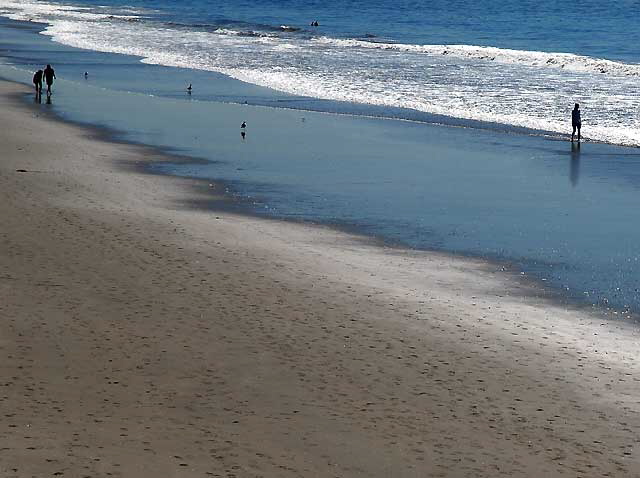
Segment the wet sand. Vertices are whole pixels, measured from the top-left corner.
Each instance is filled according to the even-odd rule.
[[[386,248],[322,227],[270,221],[189,207],[196,202],[208,202],[219,186],[191,180],[142,174],[129,166],[167,158],[150,149],[101,141],[88,130],[55,121],[18,101],[22,86],[0,82],[0,357],[0,473],[8,477],[57,476],[85,477],[223,477],[639,476],[640,386],[636,329],[557,305],[494,266],[481,261]]]

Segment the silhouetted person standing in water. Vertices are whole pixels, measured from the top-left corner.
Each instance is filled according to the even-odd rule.
[[[571,140],[573,143],[575,134],[577,128],[578,138],[579,142],[581,138],[581,117],[578,103],[575,103],[574,109],[572,111],[572,131]]]
[[[44,73],[45,80],[47,85],[47,96],[51,96],[51,87],[53,83],[53,80],[56,79],[55,73],[53,69],[48,63],[47,65],[43,73]]]
[[[35,88],[37,97],[41,95],[42,87],[43,72],[40,68],[40,70],[36,71],[33,77],[33,81]]]

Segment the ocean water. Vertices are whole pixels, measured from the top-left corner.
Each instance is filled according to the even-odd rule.
[[[637,3],[629,1],[607,2],[588,0],[574,7],[550,0],[536,1],[461,0],[447,1],[375,0],[360,2],[331,0],[324,2],[264,0],[250,1],[87,1],[74,3],[27,0],[0,0],[0,13],[14,19],[47,22],[45,34],[60,43],[81,48],[140,56],[148,63],[223,73],[233,78],[295,95],[403,109],[455,118],[523,127],[566,134],[568,110],[575,101],[582,103],[586,138],[618,144],[640,146],[640,120],[636,114],[640,105],[637,86],[640,73],[637,45],[639,40]],[[309,26],[314,19],[320,23],[318,27]]]
[[[0,47],[0,75],[29,83],[32,70],[52,62],[59,78],[51,107],[68,119],[109,127],[128,139],[203,159],[205,163],[161,165],[162,172],[223,180],[231,193],[256,213],[344,225],[412,247],[442,250],[506,261],[580,302],[635,312],[640,309],[637,280],[640,249],[640,218],[636,206],[640,181],[640,94],[638,13],[634,2],[581,2],[579,7],[550,1],[335,1],[313,2],[287,1],[104,1],[60,2],[0,0]],[[586,141],[580,148],[567,142],[572,104],[580,101]],[[246,141],[240,139],[238,125],[245,119],[249,124]],[[191,82],[193,95],[184,91]]]

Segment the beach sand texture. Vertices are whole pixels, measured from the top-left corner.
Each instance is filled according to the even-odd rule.
[[[7,477],[67,476],[72,477],[327,477],[640,476],[640,375],[637,331],[622,323],[605,322],[582,311],[566,309],[536,295],[536,289],[481,261],[381,247],[327,228],[259,219],[191,207],[209,201],[216,188],[198,181],[145,174],[130,166],[165,158],[151,149],[102,141],[89,130],[57,121],[20,103],[25,87],[0,82],[0,408],[0,476]]]

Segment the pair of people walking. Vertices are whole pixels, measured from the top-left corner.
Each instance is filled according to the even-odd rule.
[[[44,70],[40,70],[42,69],[36,71],[33,77],[33,81],[36,91],[36,96],[40,96],[42,92],[43,82],[43,78],[47,85],[47,96],[51,96],[51,89],[53,82],[56,78],[54,69],[48,64]]]

